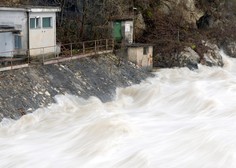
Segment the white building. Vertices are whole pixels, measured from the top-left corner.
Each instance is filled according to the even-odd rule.
[[[15,55],[26,55],[28,50],[31,56],[53,53],[57,52],[56,39],[56,12],[60,12],[60,8],[56,7],[24,7],[18,8],[0,7],[0,57],[12,57]]]

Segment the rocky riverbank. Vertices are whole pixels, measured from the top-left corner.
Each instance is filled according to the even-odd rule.
[[[101,56],[84,58],[72,62],[68,62],[61,64],[38,66],[3,72],[0,75],[0,120],[7,118],[17,119],[23,115],[31,112],[40,107],[44,107],[54,102],[54,96],[60,94],[67,94],[65,93],[76,95],[86,99],[91,96],[95,96],[99,98],[104,102],[111,100],[115,94],[115,89],[118,87],[125,87],[130,85],[139,83],[146,78],[152,76],[152,74],[136,67],[136,66],[129,62],[120,60],[115,55],[109,54]]]

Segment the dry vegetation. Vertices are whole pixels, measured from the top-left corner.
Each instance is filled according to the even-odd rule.
[[[143,11],[146,23],[148,27],[142,39],[138,39],[142,42],[146,42],[151,43],[157,48],[158,54],[164,55],[170,57],[177,53],[181,52],[185,46],[190,47],[196,51],[199,55],[201,60],[203,57],[203,53],[205,53],[209,48],[203,45],[202,41],[211,41],[219,45],[219,46],[229,41],[236,41],[236,35],[235,31],[236,27],[234,22],[236,7],[236,1],[230,1],[225,3],[223,7],[220,1],[208,0],[201,0],[195,5],[199,8],[206,10],[206,17],[210,16],[214,23],[211,27],[207,21],[202,23],[197,29],[197,25],[192,25],[184,22],[183,16],[180,14],[181,6],[178,6],[174,9],[167,15],[163,13],[150,6]],[[157,61],[157,56],[154,60],[154,65]],[[154,54],[157,55],[157,53]]]

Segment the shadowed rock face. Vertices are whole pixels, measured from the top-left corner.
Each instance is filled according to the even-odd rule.
[[[114,96],[116,87],[123,87],[140,82],[151,75],[150,73],[143,71],[137,68],[132,64],[128,62],[123,62],[113,55],[105,55],[94,58],[84,58],[75,61],[57,65],[38,66],[1,73],[0,78],[0,121],[3,117],[16,119],[25,114],[31,112],[40,107],[46,106],[54,102],[53,98],[55,95],[68,93],[82,97],[86,99],[91,96],[95,96],[99,98],[104,102],[111,100]]]
[[[196,22],[198,29],[202,29],[211,28],[213,25],[213,21],[214,23],[213,19],[214,20],[212,16],[206,13],[205,15],[204,15]]]
[[[160,10],[166,14],[169,14],[173,9],[178,11],[179,14],[182,15],[185,22],[191,24],[195,24],[198,19],[204,14],[204,10],[203,12],[202,10],[197,8],[195,4],[196,4],[196,0],[161,0],[161,5]]]

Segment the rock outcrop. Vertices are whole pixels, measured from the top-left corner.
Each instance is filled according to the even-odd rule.
[[[142,14],[140,11],[136,16],[135,18],[134,25],[135,28],[134,29],[135,33],[134,31],[135,35],[135,39],[138,38],[140,38],[143,34],[143,33],[146,29],[146,25]]]
[[[226,40],[228,41],[223,42],[221,45],[222,48],[227,55],[231,57],[236,58],[236,42],[234,41]]]
[[[195,25],[196,21],[200,19],[204,14],[204,11],[203,11],[199,9],[194,5],[196,4],[195,0],[162,0],[160,9],[163,13],[168,14],[169,14],[174,10],[176,10],[179,14],[183,16],[183,20],[188,23],[194,25]]]
[[[185,49],[181,52],[179,54],[175,53],[172,53],[172,54],[168,56],[164,55],[158,55],[157,57],[159,58],[156,66],[161,67],[187,67],[192,70],[198,68],[198,64],[202,64],[208,66],[223,66],[223,60],[221,55],[220,54],[220,50],[217,45],[209,43],[210,42],[203,42],[203,45],[207,48],[206,52],[201,55],[203,56],[201,56],[193,49],[189,47],[185,47]]]
[[[222,57],[220,53],[220,50],[216,44],[212,44],[208,42],[205,42],[204,45],[209,48],[206,53],[204,53],[203,65],[204,64],[208,66],[222,66],[224,65]]]

